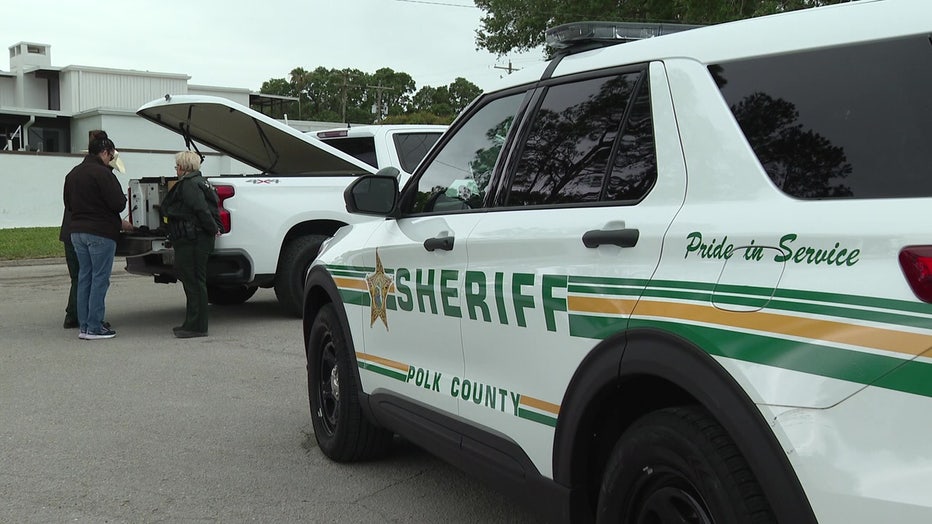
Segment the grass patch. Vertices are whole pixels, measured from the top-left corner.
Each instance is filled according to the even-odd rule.
[[[59,239],[59,227],[32,227],[30,228],[22,228],[0,229],[0,260],[14,260],[44,258],[57,258],[64,257],[64,245]]]

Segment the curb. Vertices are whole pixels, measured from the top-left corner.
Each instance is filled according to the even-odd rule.
[[[0,267],[9,267],[32,266],[66,264],[64,257],[60,257],[58,258],[27,259],[13,260],[0,260]]]

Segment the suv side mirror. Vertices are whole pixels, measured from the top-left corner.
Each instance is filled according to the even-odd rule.
[[[351,213],[384,216],[391,214],[397,203],[399,191],[398,176],[399,171],[395,168],[390,167],[379,170],[376,174],[360,176],[344,190],[344,199],[347,211]]]

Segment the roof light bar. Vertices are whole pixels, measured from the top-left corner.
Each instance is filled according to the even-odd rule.
[[[560,25],[547,30],[545,34],[547,44],[551,47],[558,49],[564,49],[585,43],[600,43],[607,44],[622,43],[664,35],[701,27],[700,25],[648,23],[630,22],[590,22],[577,22]]]

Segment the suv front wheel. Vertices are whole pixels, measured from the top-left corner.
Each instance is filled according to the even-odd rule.
[[[375,458],[384,454],[388,449],[393,437],[392,433],[371,423],[365,416],[360,405],[359,390],[354,371],[356,364],[355,357],[349,353],[343,332],[333,304],[323,306],[315,319],[309,335],[307,350],[307,366],[310,409],[315,436],[319,447],[326,456],[338,462],[349,462]]]

